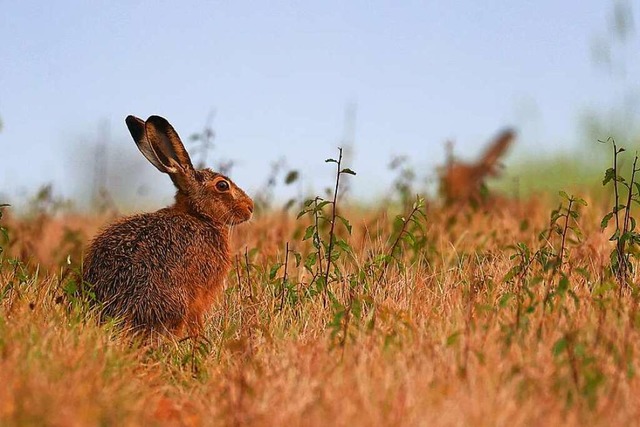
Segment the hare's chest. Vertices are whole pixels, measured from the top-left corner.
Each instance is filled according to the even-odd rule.
[[[230,270],[231,264],[225,254],[209,251],[209,256],[195,255],[191,256],[187,255],[187,259],[185,259],[185,278],[189,281],[190,295],[190,304],[204,311],[208,310],[215,299],[217,293],[223,288],[225,280]]]
[[[207,294],[211,291],[214,291],[222,286],[230,268],[230,264],[221,258],[205,259],[185,256],[184,268],[182,270],[182,275],[177,279],[188,282],[189,286],[195,294]]]
[[[215,265],[202,265],[196,280],[191,285],[188,300],[187,298],[186,322],[191,328],[195,328],[192,332],[201,330],[204,325],[204,320],[206,313],[210,311],[216,300],[223,288],[228,269],[225,269],[224,265],[217,264]]]

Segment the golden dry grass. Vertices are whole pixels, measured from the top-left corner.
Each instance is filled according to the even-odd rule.
[[[69,244],[61,230],[81,230],[73,235],[84,242],[107,218],[45,217],[34,231],[26,221],[8,220],[13,240],[2,262],[0,318],[0,425],[84,426],[89,425],[441,425],[508,426],[535,425],[628,425],[640,422],[640,384],[635,371],[640,361],[640,319],[632,293],[619,294],[607,266],[612,245],[598,227],[608,203],[589,199],[577,222],[585,237],[579,242],[567,242],[567,256],[562,268],[568,279],[561,285],[560,269],[545,271],[534,261],[525,273],[505,282],[504,277],[519,261],[512,246],[522,241],[534,252],[540,248],[559,250],[559,237],[539,241],[538,232],[549,228],[549,216],[560,200],[542,198],[520,202],[500,201],[485,209],[426,207],[425,245],[415,252],[405,247],[400,264],[392,263],[380,281],[380,266],[371,263],[375,256],[387,252],[393,240],[393,208],[343,210],[354,226],[351,237],[340,231],[351,247],[352,256],[345,254],[336,262],[346,279],[329,284],[337,300],[328,303],[322,295],[304,296],[312,274],[289,259],[288,271],[291,287],[284,295],[279,284],[283,267],[270,279],[271,266],[284,261],[285,245],[306,255],[311,246],[300,240],[306,221],[277,213],[266,214],[233,231],[238,263],[211,314],[206,331],[207,342],[194,349],[193,342],[166,342],[158,346],[141,348],[131,344],[111,325],[97,326],[89,312],[75,306],[62,289],[70,279],[63,260],[79,246]],[[24,267],[8,261],[14,256],[24,259]]]

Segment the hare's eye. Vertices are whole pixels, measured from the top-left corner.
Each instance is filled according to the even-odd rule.
[[[221,192],[228,191],[230,187],[228,182],[224,180],[219,180],[215,185],[216,189]]]

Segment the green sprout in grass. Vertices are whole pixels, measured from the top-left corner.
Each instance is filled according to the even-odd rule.
[[[629,182],[623,177],[620,171],[619,158],[620,154],[627,151],[623,148],[619,148],[612,137],[600,143],[611,143],[613,151],[613,165],[604,172],[603,187],[611,183],[614,194],[614,204],[612,208],[603,218],[601,224],[601,230],[606,229],[609,223],[613,218],[615,229],[609,240],[615,242],[615,247],[610,256],[611,269],[618,282],[620,297],[624,288],[632,285],[629,281],[629,276],[633,271],[630,257],[636,254],[637,246],[640,242],[640,234],[636,230],[636,220],[631,214],[632,202],[640,203],[640,184],[636,180],[636,172],[640,171],[637,166],[638,156],[634,158]],[[622,190],[626,191],[625,195]]]

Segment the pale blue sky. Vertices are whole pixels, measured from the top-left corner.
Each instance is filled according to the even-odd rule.
[[[427,174],[444,160],[443,141],[453,138],[462,157],[473,157],[501,126],[514,125],[522,132],[514,154],[548,152],[561,145],[575,144],[578,138],[578,116],[588,108],[606,109],[618,103],[619,83],[593,64],[590,47],[597,34],[605,35],[612,2],[603,0],[479,1],[475,0],[382,2],[374,1],[275,2],[209,1],[126,1],[52,2],[3,0],[0,26],[0,117],[5,125],[0,135],[0,192],[12,196],[52,181],[59,192],[72,196],[84,158],[73,147],[95,137],[102,120],[110,123],[112,147],[119,157],[141,157],[127,133],[123,118],[130,113],[143,117],[156,113],[167,117],[183,137],[201,129],[209,112],[215,108],[216,156],[237,160],[232,178],[250,191],[259,187],[272,162],[283,156],[318,188],[331,180],[324,159],[335,155],[343,130],[345,104],[357,102],[355,188],[358,194],[367,196],[387,189],[392,175],[386,168],[392,154],[406,154]],[[171,189],[170,181],[142,162],[152,183],[162,195]],[[638,81],[638,61],[629,65],[627,80]]]

